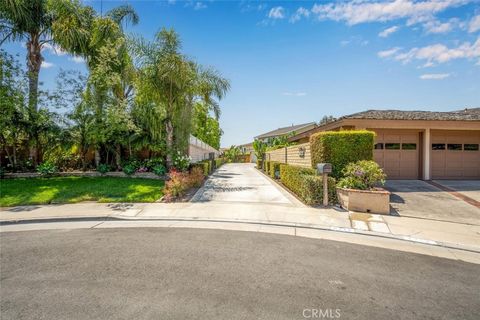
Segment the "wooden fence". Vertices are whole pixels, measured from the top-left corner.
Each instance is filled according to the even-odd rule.
[[[268,161],[274,161],[293,165],[298,166],[312,168],[311,158],[310,143],[302,144],[281,148],[271,151],[266,152],[266,157],[264,158]]]

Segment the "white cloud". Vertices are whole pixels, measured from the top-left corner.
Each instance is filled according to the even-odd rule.
[[[480,36],[474,43],[466,42],[456,47],[450,48],[442,44],[435,44],[419,48],[415,47],[405,52],[399,52],[399,50],[392,50],[394,49],[378,52],[378,57],[385,58],[391,57],[395,60],[400,61],[403,63],[408,63],[414,60],[422,60],[426,62],[425,67],[432,66],[436,63],[445,63],[452,60],[459,59],[480,59]]]
[[[446,33],[450,31],[454,28],[459,27],[463,24],[461,23],[460,23],[459,19],[453,18],[446,22],[440,22],[437,20],[433,19],[423,23],[424,30],[428,33],[435,33],[437,34],[442,33]]]
[[[384,37],[385,38],[399,30],[399,27],[397,26],[393,26],[384,30],[378,34],[380,37]]]
[[[345,21],[348,25],[353,25],[361,23],[378,21],[383,22],[399,19],[408,19],[408,24],[412,24],[422,22],[429,20],[436,14],[450,7],[454,7],[462,5],[472,0],[432,0],[416,1],[410,0],[378,1],[363,1],[353,0],[348,2],[339,2],[324,4],[315,4],[311,11],[320,19],[327,19],[337,21]]]
[[[308,95],[304,92],[283,92],[282,95],[287,96],[294,96],[301,97],[299,96],[304,96]]]
[[[283,19],[285,16],[285,11],[283,7],[279,6],[271,8],[271,9],[268,14],[268,18],[275,19]]]
[[[57,45],[52,45],[48,43],[44,43],[46,44],[43,44],[42,50],[46,50],[51,54],[59,56],[63,56],[67,54],[68,53],[64,51]]]
[[[468,26],[468,31],[471,33],[475,32],[479,30],[480,30],[480,15],[476,15],[478,16],[473,17],[470,22]]]
[[[46,61],[42,61],[41,68],[47,69],[55,66],[54,64]]]
[[[381,58],[386,58],[394,55],[402,48],[396,47],[390,49],[378,52],[377,55]]]
[[[292,23],[294,23],[298,21],[304,17],[307,18],[310,16],[310,11],[307,9],[303,7],[299,7],[295,13],[290,19],[289,21]]]
[[[69,59],[69,60],[74,62],[77,63],[84,63],[85,61],[83,57],[78,56],[74,56],[70,58]]]
[[[200,2],[196,2],[194,6],[194,10],[201,10],[207,8],[207,5],[203,4],[205,3]]]
[[[451,76],[450,75],[449,73],[442,73],[438,74],[424,74],[419,77],[420,79],[425,80],[442,80],[447,78]]]

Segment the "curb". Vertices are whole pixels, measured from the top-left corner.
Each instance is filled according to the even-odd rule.
[[[101,222],[108,221],[123,221],[127,222],[136,221],[166,221],[189,222],[213,222],[239,224],[264,225],[269,226],[297,228],[324,231],[344,233],[395,240],[444,248],[465,251],[480,254],[480,248],[473,247],[451,243],[430,240],[406,236],[383,233],[371,231],[367,231],[343,227],[334,227],[297,223],[266,222],[251,220],[233,220],[213,219],[183,218],[161,217],[150,218],[148,217],[142,218],[134,217],[112,216],[106,216],[104,217],[97,217],[45,218],[18,220],[0,220],[0,226],[9,225],[43,223],[66,222],[74,222],[97,221]]]

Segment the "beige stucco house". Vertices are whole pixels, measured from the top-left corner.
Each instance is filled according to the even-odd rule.
[[[342,117],[332,122],[314,128],[291,137],[289,141],[301,143],[309,141],[310,134],[322,131],[335,130],[369,129],[377,133],[374,150],[374,160],[382,166],[390,179],[480,179],[480,107],[456,111],[446,112],[383,110],[370,110]]]

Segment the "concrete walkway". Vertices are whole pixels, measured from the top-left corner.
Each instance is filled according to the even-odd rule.
[[[246,203],[269,204],[302,207],[303,204],[283,189],[273,183],[265,176],[256,169],[252,163],[232,163],[230,164],[225,164],[209,177],[205,184],[193,198],[192,202],[238,203]]]

